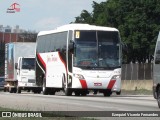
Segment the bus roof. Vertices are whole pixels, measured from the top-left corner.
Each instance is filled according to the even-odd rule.
[[[60,32],[71,30],[94,30],[109,31],[118,31],[118,29],[110,27],[97,26],[93,25],[85,24],[70,24],[66,25],[59,27],[55,28],[57,29],[46,31],[42,31],[38,33],[38,37],[39,36],[47,34],[55,33]]]

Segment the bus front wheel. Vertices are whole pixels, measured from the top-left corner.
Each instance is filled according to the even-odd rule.
[[[17,87],[17,93],[21,93],[21,88],[19,87]]]
[[[75,96],[80,96],[80,92],[79,91],[75,91]]]
[[[111,90],[106,90],[108,91],[104,91],[103,94],[106,98],[107,95],[107,97],[111,96],[112,93]]]
[[[67,96],[71,96],[72,94],[72,92],[70,88],[64,88],[65,95]]]
[[[121,91],[115,93],[118,95],[122,94],[121,93]]]
[[[44,76],[43,81],[43,88],[42,89],[43,95],[47,95],[48,93],[46,86],[46,78]]]
[[[67,88],[67,83],[65,77],[65,75],[63,75],[62,80],[62,87],[63,85],[64,92],[66,96],[71,96],[72,94],[72,92],[70,88]]]

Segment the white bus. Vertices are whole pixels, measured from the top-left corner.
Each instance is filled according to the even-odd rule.
[[[153,65],[154,63],[153,68],[153,94],[155,99],[157,99],[158,105],[160,109],[160,33],[159,33],[155,49],[154,57],[154,61]]]
[[[121,92],[121,59],[122,55],[121,50],[121,42],[119,32],[116,28],[104,27],[85,24],[68,24],[70,25],[65,25],[54,30],[49,31],[45,31],[39,32],[37,37],[36,56],[37,65],[36,66],[36,77],[38,85],[42,86],[43,94],[55,94],[55,92],[60,90],[64,90],[66,96],[70,96],[73,92],[77,96],[86,96],[87,92],[94,91],[102,93],[105,96],[110,96],[115,91],[119,96]]]

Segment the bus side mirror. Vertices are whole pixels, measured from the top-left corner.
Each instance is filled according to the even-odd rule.
[[[15,69],[18,69],[18,63],[15,63]]]
[[[73,53],[74,49],[74,42],[72,41],[70,41],[68,48],[70,53]]]

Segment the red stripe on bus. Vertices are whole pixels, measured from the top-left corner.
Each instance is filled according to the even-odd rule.
[[[110,80],[109,85],[108,83],[107,89],[112,89],[116,81],[117,80]]]
[[[81,85],[83,89],[89,88],[88,87],[86,81],[87,80],[80,80]]]
[[[66,63],[65,62],[62,58],[59,52],[58,53],[59,57],[61,61],[64,65],[66,70],[66,74],[67,72]]]
[[[45,70],[46,70],[46,64],[40,55],[41,54],[37,54],[38,58],[42,64]]]

